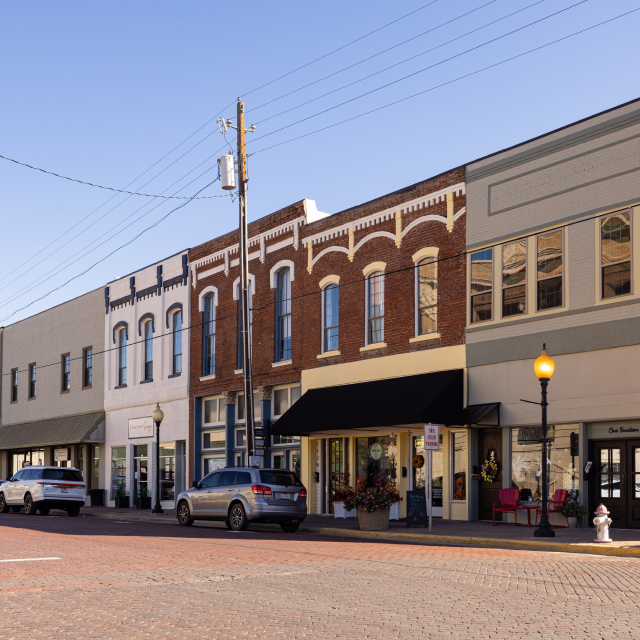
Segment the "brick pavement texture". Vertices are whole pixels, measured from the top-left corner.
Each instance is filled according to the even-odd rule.
[[[183,529],[171,525],[9,514],[0,517],[0,559],[57,557],[61,560],[0,563],[1,639],[57,638],[82,639],[283,639],[475,639],[479,638],[608,640],[640,637],[640,560],[498,549],[413,545],[259,531],[238,533],[202,527]]]

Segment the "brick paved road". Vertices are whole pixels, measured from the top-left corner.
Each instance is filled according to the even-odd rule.
[[[500,638],[613,639],[640,638],[640,560],[522,551],[421,546],[304,535],[256,532],[237,533],[194,527],[187,530],[171,525],[6,514],[0,516],[0,559],[57,557],[61,560],[0,563],[0,638],[136,639],[140,638],[215,639],[371,638],[388,640],[397,638],[460,639]]]

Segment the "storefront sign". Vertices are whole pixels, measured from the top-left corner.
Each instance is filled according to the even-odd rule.
[[[384,451],[382,445],[376,442],[370,446],[369,452],[372,459],[375,460],[379,460],[382,456]]]
[[[68,459],[68,448],[57,448],[55,449],[54,450],[54,461],[57,462],[67,461]]]
[[[151,417],[143,418],[129,419],[128,423],[129,439],[154,437],[154,428],[153,421]]]
[[[424,450],[438,451],[440,442],[439,435],[439,425],[427,424],[425,426],[425,433]]]
[[[639,432],[640,430],[640,429],[632,427],[626,427],[614,428],[612,427],[608,429],[609,434],[618,433],[624,433]]]

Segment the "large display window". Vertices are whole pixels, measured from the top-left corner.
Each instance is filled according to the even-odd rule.
[[[391,480],[394,484],[397,478],[398,462],[397,436],[378,436],[365,438],[356,438],[356,490],[363,490],[367,488],[377,486],[380,479],[387,485]]]

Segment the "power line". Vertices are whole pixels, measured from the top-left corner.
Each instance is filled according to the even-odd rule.
[[[624,17],[640,10],[640,7],[580,30],[506,59],[466,74],[432,87],[351,117],[290,139],[253,152],[252,155],[266,151],[301,139],[329,129],[387,108],[430,92],[509,62],[563,41]],[[283,127],[281,130],[288,127]],[[255,142],[255,139],[250,142]]]
[[[80,277],[111,256],[123,248],[131,244],[145,233],[157,226],[173,213],[190,203],[192,199],[187,200],[170,211],[157,221],[145,229],[140,232],[130,240],[114,250],[102,258],[80,273],[74,276],[61,285],[49,291],[41,297],[36,299],[24,306],[16,310],[1,320],[3,322],[10,318],[17,313],[29,307],[39,301],[47,297],[52,293],[61,289],[74,280]],[[194,195],[196,195],[216,182],[219,179],[217,178],[203,187]]]
[[[148,194],[137,192],[133,192],[95,184],[77,179],[65,176],[40,168],[0,155],[1,158],[19,165],[50,175],[70,181],[93,187],[125,194],[141,196],[153,198],[191,200],[209,199],[216,198],[228,197],[228,194],[210,196],[196,197],[189,197],[171,196]]]
[[[443,263],[456,258],[462,258],[486,249],[538,236],[542,233],[547,234],[557,230],[615,215],[615,211],[587,216],[581,219],[558,224],[533,232],[513,236],[507,240],[470,250],[466,250],[447,256],[433,257],[432,264]],[[179,331],[152,336],[155,339],[204,326],[208,321],[200,323],[192,324]],[[290,297],[284,301],[290,301],[321,294],[323,290],[319,289]],[[343,288],[366,282],[368,277],[362,277],[348,282],[335,285],[339,288]],[[411,271],[418,267],[414,264],[409,266],[385,272],[385,276]],[[251,307],[251,313],[263,311],[275,305],[279,301],[273,301],[260,307]],[[237,318],[237,312],[223,316],[218,316],[214,319],[215,323],[232,317]],[[52,366],[59,366],[59,361],[37,366],[37,369]],[[114,347],[92,354],[99,355],[119,349],[119,347]],[[145,339],[128,344],[127,346],[143,343]],[[77,360],[83,358],[80,356],[71,360]],[[10,371],[1,375],[11,375]],[[18,372],[25,372],[28,370],[18,370]],[[179,207],[185,206],[186,202]],[[465,291],[465,301],[467,295]],[[625,210],[623,207],[620,211]]]
[[[252,143],[264,138],[333,110],[406,80],[433,68],[495,42],[529,27],[544,21],[587,2],[590,0],[582,0],[572,5],[499,36],[478,45],[414,72],[335,105],[322,110],[316,113],[257,137],[250,142]]]
[[[335,89],[325,93],[292,107],[282,111],[256,122],[257,125],[306,105],[343,90],[344,89],[362,82],[373,77],[445,46],[481,30],[546,1],[547,0],[539,0],[532,4],[492,21],[445,42],[375,72]],[[419,71],[418,74],[451,59],[450,58]],[[580,4],[588,0],[583,0]],[[460,56],[467,52],[463,52]]]

